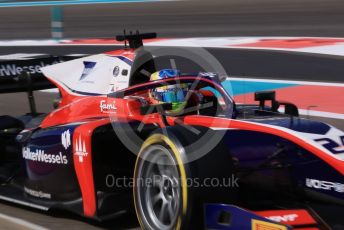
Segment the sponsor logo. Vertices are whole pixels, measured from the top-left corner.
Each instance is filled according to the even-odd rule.
[[[122,71],[122,75],[125,76],[127,76],[129,71],[127,69],[123,69]]]
[[[88,152],[86,150],[86,146],[85,141],[82,140],[81,135],[78,140],[75,143],[75,151],[74,155],[78,156],[78,158],[79,162],[83,162],[84,161],[84,157],[87,157],[88,156]]]
[[[322,190],[333,191],[341,193],[344,193],[344,184],[339,183],[335,182],[325,181],[314,179],[306,178],[306,185],[307,187]]]
[[[116,65],[113,71],[113,76],[116,77],[118,76],[120,72],[120,68],[117,66]]]
[[[24,187],[24,191],[28,194],[35,197],[42,198],[51,199],[51,194],[42,192],[43,191],[38,191],[30,189],[26,187]]]
[[[294,222],[298,217],[298,215],[296,214],[286,214],[288,215],[272,216],[266,217],[266,218],[276,222]]]
[[[0,75],[1,77],[8,76],[16,76],[20,74],[24,71],[26,71],[30,73],[30,74],[34,74],[41,73],[41,68],[51,65],[59,63],[58,61],[55,61],[50,64],[47,64],[43,62],[38,63],[40,64],[35,65],[19,66],[15,64],[0,65]]]
[[[68,164],[67,156],[63,155],[62,155],[61,151],[58,155],[52,154],[46,154],[44,150],[35,149],[37,150],[33,151],[30,151],[32,150],[28,147],[24,147],[22,151],[22,154],[24,159],[36,162],[39,162],[51,164]]]
[[[284,224],[295,225],[293,226],[304,225],[309,225],[316,224],[316,222],[313,218],[306,210],[302,209],[295,209],[291,210],[275,210],[259,211],[255,213],[266,218],[272,221]]]
[[[199,74],[198,75],[202,77],[215,77],[218,75],[216,73],[210,72],[199,72]]]
[[[339,142],[336,141],[329,138],[324,138],[316,139],[315,141],[319,142],[321,145],[332,153],[335,154],[343,154],[344,152],[344,136],[340,136],[339,138]]]
[[[264,221],[257,220],[253,219],[252,222],[252,230],[287,230],[289,229],[285,226],[284,226],[277,224],[271,223]]]
[[[109,103],[107,103],[106,100],[101,100],[100,103],[100,109],[102,113],[112,113],[116,112],[117,108],[114,103],[115,102]]]
[[[115,92],[115,87],[112,83],[110,86],[110,92]]]
[[[84,69],[81,76],[79,80],[80,81],[84,80],[92,71],[96,65],[96,62],[85,61],[83,62],[84,66]]]
[[[66,130],[68,131],[64,131],[61,135],[61,142],[65,150],[67,150],[71,145],[71,137],[70,130]]]

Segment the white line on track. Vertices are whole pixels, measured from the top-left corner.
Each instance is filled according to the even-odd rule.
[[[28,202],[22,201],[8,197],[0,195],[0,200],[2,200],[14,203],[28,207],[29,207],[42,210],[44,211],[48,211],[49,209],[46,207],[39,205],[33,204]]]
[[[24,229],[41,230],[48,230],[48,229],[32,223],[19,218],[13,217],[0,213],[0,223],[4,225],[3,221],[7,222],[11,225],[10,229],[16,230],[17,229]]]
[[[302,115],[319,117],[330,118],[336,119],[340,119],[344,120],[344,114],[333,113],[329,112],[317,111],[313,110],[309,110],[299,109],[299,113]]]
[[[250,82],[254,82],[273,83],[292,84],[303,85],[322,86],[323,86],[344,87],[344,83],[339,83],[321,82],[303,81],[285,80],[266,79],[258,78],[250,78],[232,77],[228,77],[227,80],[241,81]]]

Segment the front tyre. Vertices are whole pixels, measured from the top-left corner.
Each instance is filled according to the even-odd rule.
[[[147,139],[144,143],[137,158],[134,173],[134,200],[137,216],[143,230],[170,230],[193,229],[200,229],[204,228],[203,210],[205,203],[234,203],[236,190],[226,187],[210,187],[195,183],[205,181],[211,177],[220,181],[229,178],[233,175],[233,166],[231,156],[227,150],[224,142],[220,141],[216,147],[200,158],[192,161],[188,159],[190,151],[187,146],[197,141],[197,136],[185,132],[182,127],[175,126],[167,129],[158,131]],[[197,128],[202,132],[207,132],[206,128]]]
[[[154,134],[146,140],[141,150],[136,162],[134,178],[135,182],[134,187],[134,198],[137,215],[142,228],[151,230],[159,229],[163,230],[176,229],[180,229],[184,220],[187,208],[187,197],[186,174],[183,162],[178,149],[166,136],[159,134]]]

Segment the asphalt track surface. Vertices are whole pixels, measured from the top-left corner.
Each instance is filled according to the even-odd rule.
[[[344,0],[242,0],[238,1],[228,0],[194,1],[126,4],[109,4],[77,6],[68,6],[64,7],[65,15],[65,35],[70,38],[93,37],[112,37],[123,29],[139,29],[143,31],[156,31],[163,37],[234,36],[252,36],[256,35],[269,36],[277,35],[294,36],[344,36]],[[230,75],[245,77],[252,77],[278,79],[335,82],[344,82],[343,58],[339,57],[304,54],[293,54],[286,52],[273,51],[233,50],[209,49],[208,51],[218,59]],[[17,8],[0,8],[0,39],[7,39],[50,38],[50,7],[39,7],[35,8],[19,7]],[[57,213],[47,214],[29,209],[25,209],[8,203],[0,203],[0,213],[21,218],[50,229],[135,229],[138,225],[132,214],[119,219],[101,224],[85,220],[69,214]],[[107,46],[87,47],[0,47],[0,55],[15,53],[47,53],[60,55],[74,53],[91,54],[115,49],[116,47]],[[8,94],[0,96],[0,107],[2,113],[17,115],[22,114],[28,111],[28,105],[25,93],[19,94]],[[52,101],[55,95],[39,92],[35,92],[39,111],[48,113],[52,108]],[[320,118],[315,118],[332,124],[344,130],[343,120]]]

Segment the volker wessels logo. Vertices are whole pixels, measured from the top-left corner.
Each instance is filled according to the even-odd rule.
[[[84,80],[92,71],[96,65],[96,62],[86,61],[83,62],[84,66],[84,69],[81,76],[79,80],[80,81]]]
[[[53,65],[61,62],[57,61],[55,61],[47,63],[42,61],[38,63],[34,63],[31,65],[23,65],[25,66],[18,64],[9,64],[3,65],[5,64],[0,65],[0,77],[13,76],[19,75],[20,74],[24,71],[28,72],[31,74],[41,74],[41,68],[46,66]]]
[[[74,155],[78,156],[78,158],[79,162],[83,162],[84,161],[84,157],[87,157],[88,153],[86,149],[86,145],[84,140],[82,140],[81,135],[77,141],[76,139],[75,146],[75,151]]]
[[[29,147],[24,147],[22,151],[22,155],[24,159],[32,161],[37,162],[52,164],[68,164],[68,161],[67,156],[63,155],[60,151],[59,154],[50,154],[45,152],[44,150],[36,149],[34,151]]]
[[[119,75],[120,71],[120,70],[119,66],[115,66],[113,72],[113,76],[116,77]]]
[[[63,132],[61,135],[61,142],[65,150],[67,150],[71,145],[71,136],[69,128],[68,130]]]

